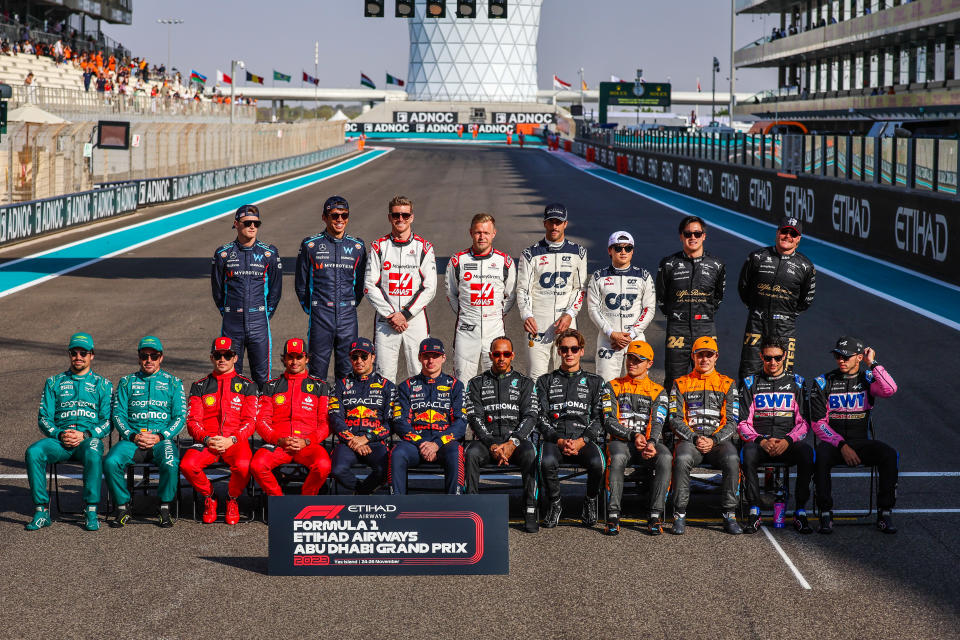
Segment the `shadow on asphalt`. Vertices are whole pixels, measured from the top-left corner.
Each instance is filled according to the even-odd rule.
[[[262,575],[268,575],[268,558],[264,557],[220,557],[200,556],[199,559],[209,561],[227,566],[241,569]]]

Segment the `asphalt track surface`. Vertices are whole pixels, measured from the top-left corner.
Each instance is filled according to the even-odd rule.
[[[167,532],[146,521],[90,534],[66,520],[35,534],[22,529],[32,510],[23,475],[23,450],[37,438],[36,405],[45,378],[67,366],[64,347],[73,330],[90,330],[97,343],[96,370],[114,380],[136,368],[135,343],[143,334],[158,334],[166,345],[165,368],[189,382],[209,371],[206,352],[221,323],[210,298],[209,263],[214,248],[231,239],[230,218],[221,218],[5,297],[0,304],[0,381],[0,574],[5,576],[0,621],[2,637],[137,635],[151,637],[354,636],[581,637],[958,637],[960,586],[957,576],[960,509],[956,423],[945,410],[960,389],[936,377],[944,350],[956,348],[956,331],[833,278],[820,276],[815,305],[801,317],[798,371],[810,378],[834,365],[827,352],[838,335],[853,332],[873,346],[901,387],[895,398],[878,403],[878,435],[900,450],[902,476],[898,495],[897,536],[881,536],[870,523],[842,520],[834,536],[799,536],[788,528],[772,534],[811,589],[805,589],[765,534],[731,537],[719,532],[712,494],[695,495],[690,511],[694,524],[685,536],[647,537],[634,521],[614,540],[567,519],[561,527],[532,536],[510,527],[510,575],[385,578],[283,578],[267,576],[267,528],[261,524],[203,526],[185,518]],[[498,216],[497,247],[515,256],[542,236],[541,211],[546,201],[564,201],[573,215],[567,236],[587,246],[592,270],[606,264],[605,242],[610,231],[626,227],[637,239],[636,263],[653,271],[661,257],[678,249],[677,212],[588,175],[540,150],[397,144],[397,149],[361,168],[266,202],[260,238],[281,248],[286,290],[272,325],[277,351],[284,338],[305,335],[306,317],[295,299],[292,274],[299,240],[322,229],[319,208],[326,196],[342,193],[351,203],[350,233],[369,242],[387,232],[386,203],[394,194],[404,193],[415,200],[416,231],[433,242],[442,268],[450,254],[467,246],[469,216],[485,210]],[[735,277],[752,244],[715,229],[708,233],[707,248],[728,264],[728,295],[718,315],[721,371],[735,373],[746,312],[735,295]],[[23,257],[60,243],[223,197],[216,195],[1,251],[0,261]],[[834,481],[838,509],[864,507],[867,492],[864,478],[839,478]],[[434,334],[451,344],[454,318],[441,292],[428,309]],[[566,487],[565,517],[578,517],[582,484]],[[658,314],[646,337],[662,358],[665,320]],[[591,354],[596,333],[584,310],[580,317]],[[372,307],[361,304],[361,335],[372,329]],[[513,311],[506,322],[509,335],[522,337],[520,317]],[[69,481],[64,500],[79,505],[78,483]],[[636,497],[626,500],[626,516],[641,516]],[[527,366],[521,347],[517,367]]]

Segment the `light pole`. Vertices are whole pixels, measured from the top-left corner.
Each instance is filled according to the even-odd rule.
[[[238,67],[245,70],[245,63],[241,60],[231,60],[231,97],[230,124],[232,125],[234,121],[235,105],[235,88],[237,80],[236,71],[237,66]]]
[[[185,20],[179,19],[158,19],[156,23],[167,25],[168,35],[168,44],[167,67],[167,73],[170,73],[171,63],[171,27],[174,25],[183,24]]]
[[[318,90],[318,80],[319,50],[319,41],[315,41],[315,73],[314,77],[315,93],[315,118],[319,118]]]
[[[714,56],[713,60],[712,77],[712,93],[711,112],[712,116],[711,123],[716,121],[715,87],[716,73],[720,71],[720,66],[718,58]]]
[[[734,53],[735,25],[736,10],[735,9],[735,0],[731,0],[731,33],[730,56],[730,71],[729,94],[729,110],[730,126],[733,126],[733,117],[735,102],[735,76]]]

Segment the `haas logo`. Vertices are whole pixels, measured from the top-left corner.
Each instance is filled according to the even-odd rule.
[[[471,306],[493,306],[494,302],[494,287],[493,283],[483,283],[478,282],[470,284],[470,302]]]
[[[605,298],[605,304],[609,309],[614,310],[629,311],[633,306],[638,294],[616,294],[610,293]]]
[[[545,289],[556,288],[564,288],[571,275],[571,272],[544,272],[541,276],[539,280],[540,287]]]
[[[413,273],[403,273],[391,272],[389,275],[389,295],[412,295],[413,283]]]

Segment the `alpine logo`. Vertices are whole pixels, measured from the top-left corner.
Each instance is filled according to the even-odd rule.
[[[389,295],[405,296],[413,294],[413,273],[405,273],[389,272]]]
[[[295,516],[294,520],[305,520],[315,518],[323,518],[328,520],[336,518],[345,505],[310,505],[305,507]]]
[[[493,283],[482,283],[479,282],[470,284],[470,302],[471,306],[493,306],[494,302],[494,287]]]

